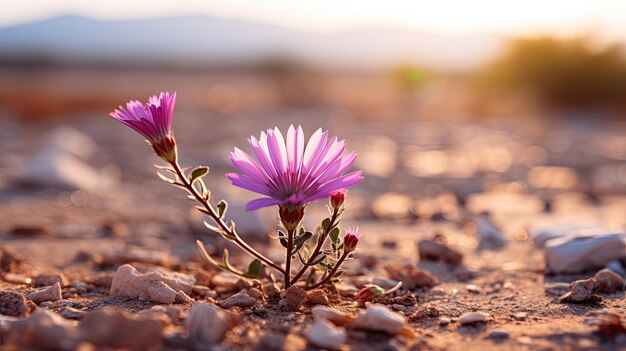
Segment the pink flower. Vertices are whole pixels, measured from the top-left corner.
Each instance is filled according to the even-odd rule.
[[[176,146],[171,127],[173,112],[176,100],[176,91],[173,95],[168,92],[161,92],[159,96],[150,96],[147,104],[136,100],[132,100],[127,103],[125,107],[121,106],[113,112],[110,113],[110,116],[130,127],[145,137],[156,153],[159,156],[168,162],[175,162],[177,157]]]
[[[236,186],[258,193],[264,196],[246,204],[246,211],[274,205],[293,208],[294,212],[308,203],[327,197],[362,181],[361,171],[344,174],[355,161],[356,153],[352,152],[342,156],[345,146],[345,140],[338,141],[335,136],[327,143],[328,133],[318,129],[311,137],[306,146],[302,128],[290,126],[286,140],[277,128],[263,132],[258,140],[253,136],[247,139],[256,159],[236,147],[230,154],[230,160],[241,173],[229,173],[225,176]]]

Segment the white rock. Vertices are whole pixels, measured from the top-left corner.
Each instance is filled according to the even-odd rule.
[[[42,139],[41,148],[45,150],[57,149],[84,159],[88,159],[96,153],[97,149],[97,145],[91,137],[75,129],[68,126],[60,126],[47,133]]]
[[[625,234],[606,234],[606,235],[575,237],[568,236],[561,238],[548,241],[545,248],[545,258],[546,268],[549,272],[562,274],[563,273],[576,273],[605,266],[609,262],[613,260],[619,260],[626,256],[626,246],[623,238]]]
[[[339,327],[336,327],[328,321],[321,319],[316,319],[307,336],[309,341],[314,345],[323,348],[334,350],[339,350],[341,346],[346,340],[346,333],[344,329]]]
[[[460,317],[459,318],[459,323],[462,325],[466,325],[481,322],[485,322],[492,317],[489,314],[481,312],[475,312],[473,313],[468,313],[464,314]]]
[[[207,303],[197,303],[192,307],[186,320],[185,325],[189,333],[189,337],[199,344],[208,345],[212,345],[221,341],[224,337],[227,331],[234,327],[238,322],[236,317],[224,311],[219,309],[215,306]]]
[[[143,274],[138,271],[131,265],[126,264],[119,267],[114,275],[109,294],[114,297],[125,297],[154,302],[172,304],[176,299],[177,291],[181,290],[187,295],[191,294],[195,282],[195,278],[191,276],[179,273],[166,273],[159,271],[150,271]]]
[[[397,334],[401,332],[406,323],[406,318],[395,313],[385,306],[377,304],[371,304],[365,311],[361,311],[352,325],[356,328],[375,331],[382,331],[391,334]]]
[[[28,295],[27,297],[34,302],[38,304],[47,301],[56,301],[62,299],[62,296],[60,284],[58,282],[43,289],[34,292]]]
[[[311,308],[311,311],[315,319],[322,319],[330,321],[336,325],[341,326],[352,322],[355,318],[344,313],[331,308],[324,306],[318,305]]]
[[[570,235],[579,237],[596,235],[599,233],[607,233],[607,228],[600,226],[597,222],[591,221],[582,221],[575,218],[568,218],[565,220],[560,220],[537,224],[532,226],[529,231],[535,246],[541,248],[550,240]]]
[[[493,221],[489,213],[485,212],[480,214],[476,219],[476,234],[479,240],[479,249],[498,249],[503,247],[506,245],[506,241],[501,230]]]
[[[18,180],[21,183],[38,186],[49,187],[73,190],[83,190],[89,192],[97,192],[102,190],[103,184],[100,172],[94,168],[72,155],[54,149],[43,152],[35,157],[30,163],[22,172]]]

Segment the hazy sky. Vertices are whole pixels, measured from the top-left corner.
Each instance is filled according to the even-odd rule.
[[[311,1],[277,0],[177,0],[173,1],[147,0],[0,0],[0,26],[65,14],[77,14],[106,20],[170,16],[175,15],[203,14],[255,20],[314,31],[330,31],[364,25],[392,26],[450,34],[495,32],[511,34],[525,34],[537,32],[553,32],[564,34],[590,32],[610,38],[626,39],[626,0],[536,0],[514,1],[492,0],[404,0],[381,0],[377,1],[355,0],[317,0]]]

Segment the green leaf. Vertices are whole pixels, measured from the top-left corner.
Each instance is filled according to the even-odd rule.
[[[251,278],[256,278],[259,276],[262,266],[263,266],[261,261],[257,259],[254,259],[249,265],[247,271],[245,275]]]
[[[330,223],[330,218],[325,218],[322,222],[321,226],[322,228],[322,229],[326,230],[328,227]]]
[[[321,254],[320,258],[314,260],[310,265],[310,266],[314,266],[319,264],[325,260],[326,256],[325,254]]]
[[[205,175],[209,172],[209,167],[205,166],[198,166],[191,172],[190,179],[190,183],[192,183],[197,179]]]
[[[340,240],[340,231],[339,227],[334,227],[330,232],[329,236],[333,244],[338,244]]]
[[[225,200],[221,200],[217,205],[218,212],[218,216],[221,218],[224,216],[228,208],[228,205],[226,201]]]
[[[278,238],[281,245],[282,246],[285,248],[289,247],[288,246],[288,243],[287,234],[284,232],[280,230],[278,232]]]
[[[346,270],[340,269],[338,270],[337,270],[333,276],[335,278],[337,278],[343,275],[345,271]]]
[[[313,236],[313,232],[306,231],[294,238],[294,243],[295,249],[294,249],[296,252],[300,250],[306,242],[308,240]]]

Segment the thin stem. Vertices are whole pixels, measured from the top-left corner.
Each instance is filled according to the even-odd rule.
[[[285,279],[285,288],[289,288],[291,284],[291,265],[293,249],[293,241],[295,229],[291,229],[293,230],[288,230],[288,242],[286,256],[286,265],[284,273]]]
[[[333,227],[337,224],[335,223],[339,216],[339,209],[334,209],[330,220],[327,228],[324,228],[324,232],[320,236],[313,252],[309,257],[305,265],[302,266],[300,270],[296,275],[291,281],[291,284],[295,284],[306,271],[310,266],[310,265],[315,259],[321,250],[325,241]]]
[[[216,214],[214,210],[210,205],[196,190],[188,180],[181,169],[178,162],[172,162],[171,165],[182,183],[189,193],[193,195],[196,200],[203,205],[209,215],[218,226],[223,231],[242,249],[266,264],[280,272],[284,272],[281,267],[251,247],[238,236],[236,232],[231,230],[224,222],[220,216]]]
[[[305,288],[304,290],[311,290],[317,288],[326,284],[331,280],[343,262],[347,257],[349,254],[349,252],[344,251],[342,255],[339,259],[335,264],[335,265],[327,276],[319,282],[311,286]]]

